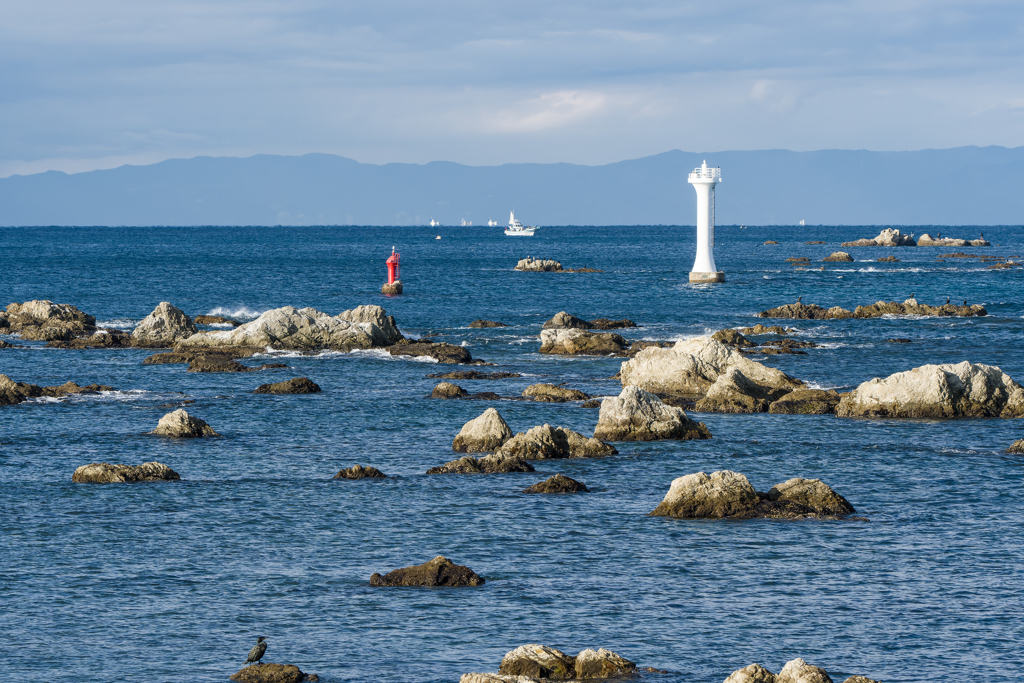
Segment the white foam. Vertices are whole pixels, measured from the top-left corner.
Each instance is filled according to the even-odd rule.
[[[259,317],[263,312],[252,309],[245,306],[241,306],[233,308],[217,306],[210,311],[206,315],[217,316],[222,316],[232,318],[247,318],[254,319]]]
[[[140,321],[139,320],[123,318],[95,322],[97,327],[110,328],[125,330],[131,330],[135,328]]]

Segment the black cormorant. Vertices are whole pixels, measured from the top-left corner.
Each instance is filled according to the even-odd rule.
[[[947,296],[947,300],[946,303],[947,305],[950,304],[950,297]]]
[[[799,295],[797,301],[798,304],[801,303],[802,297],[802,295]]]
[[[266,651],[267,645],[265,641],[266,637],[262,636],[257,637],[257,643],[249,652],[246,664],[250,665],[254,663],[259,663]]]

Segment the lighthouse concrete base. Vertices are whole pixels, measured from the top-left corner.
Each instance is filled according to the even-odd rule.
[[[721,283],[725,281],[724,271],[718,271],[716,272],[689,272],[689,283]]]
[[[381,292],[386,295],[400,295],[403,291],[403,286],[401,280],[396,280],[395,282],[390,284],[386,283],[382,285]]]

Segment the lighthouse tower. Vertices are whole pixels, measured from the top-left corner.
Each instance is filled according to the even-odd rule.
[[[692,184],[697,194],[697,245],[694,265],[689,275],[689,283],[707,283],[724,282],[724,273],[717,269],[713,256],[715,215],[715,185],[721,181],[720,168],[709,168],[705,162],[688,175],[688,182]]]

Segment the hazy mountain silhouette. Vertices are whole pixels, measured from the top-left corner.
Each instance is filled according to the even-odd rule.
[[[600,166],[564,164],[512,164],[477,168],[448,162],[372,165],[328,154],[177,159],[146,166],[129,166],[70,175],[58,171],[0,179],[0,225],[293,225],[297,224],[422,225],[434,218],[449,226],[465,219],[479,226],[491,218],[505,224],[513,207],[524,222],[545,225],[613,225],[694,224],[695,195],[685,175],[703,161],[722,168],[723,181],[717,192],[717,224],[792,224],[883,225],[1023,224],[1024,216],[1024,148],[992,147],[898,152],[842,151],[793,152],[781,150],[692,153],[676,151]]]

